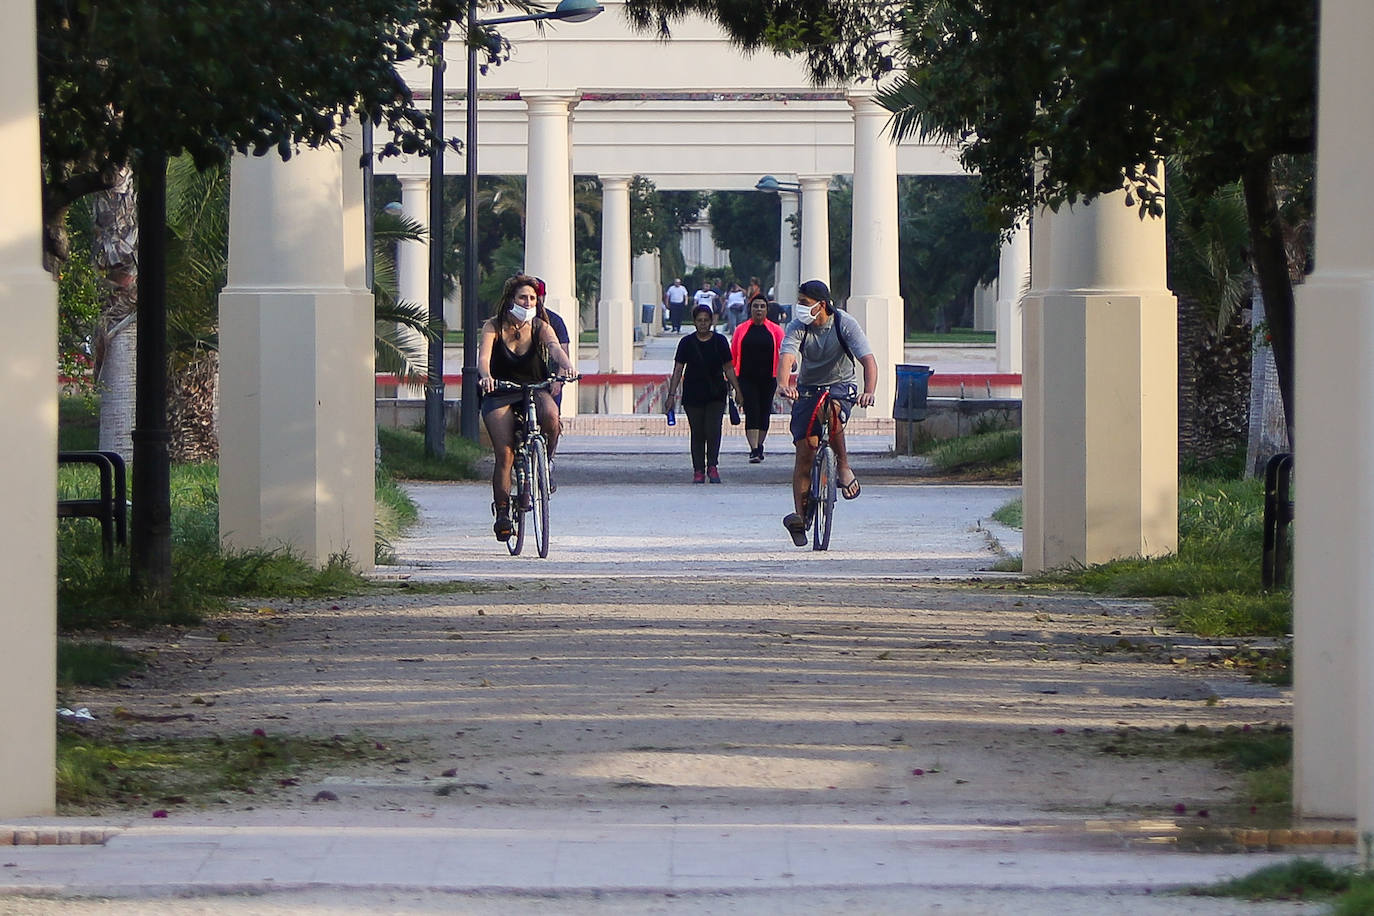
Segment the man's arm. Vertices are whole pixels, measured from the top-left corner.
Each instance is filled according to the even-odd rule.
[[[783,397],[789,400],[796,400],[798,395],[796,387],[792,383],[792,376],[796,366],[797,360],[796,354],[784,351],[779,355],[776,375],[778,391]]]
[[[872,406],[875,402],[875,393],[879,375],[879,370],[875,355],[868,354],[860,358],[864,373],[864,382],[863,391],[858,399],[858,406],[865,407]]]

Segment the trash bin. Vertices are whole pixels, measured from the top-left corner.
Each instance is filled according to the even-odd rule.
[[[927,365],[899,364],[896,368],[896,391],[893,412],[894,421],[920,421],[926,419],[927,413],[928,381],[933,372]]]
[[[651,304],[641,304],[641,324],[653,325],[655,306]]]

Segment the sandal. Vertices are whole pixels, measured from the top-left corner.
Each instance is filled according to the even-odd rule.
[[[496,538],[501,541],[507,541],[514,534],[515,526],[510,514],[510,503],[501,504],[493,503],[492,510],[496,520],[493,527]]]
[[[848,483],[841,486],[841,492],[845,500],[851,500],[858,498],[861,492],[861,486],[855,474],[851,471],[850,479]]]
[[[802,547],[806,546],[807,541],[806,524],[798,513],[790,513],[783,518],[783,525],[791,536],[795,546]]]

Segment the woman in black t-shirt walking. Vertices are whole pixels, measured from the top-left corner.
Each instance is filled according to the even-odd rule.
[[[738,399],[740,395],[739,383],[733,367],[729,343],[724,336],[713,331],[714,313],[710,305],[700,304],[693,308],[692,319],[697,331],[680,339],[676,353],[674,369],[668,387],[664,410],[672,410],[681,384],[682,403],[690,428],[694,483],[721,483],[717,467],[727,392],[733,390]]]

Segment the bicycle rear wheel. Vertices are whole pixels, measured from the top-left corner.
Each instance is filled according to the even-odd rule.
[[[523,549],[528,515],[528,499],[530,475],[528,454],[524,449],[517,452],[512,470],[512,480],[510,508],[515,526],[515,533],[506,541],[509,552],[512,556],[519,555]]]
[[[536,549],[540,558],[547,558],[549,546],[549,474],[547,453],[545,443],[542,438],[535,438],[530,445],[530,460],[529,491],[531,500],[530,517]]]
[[[813,550],[827,550],[830,538],[832,518],[837,495],[836,466],[834,454],[828,444],[822,444],[816,454],[812,470],[811,498],[814,506],[812,524],[812,542]]]

